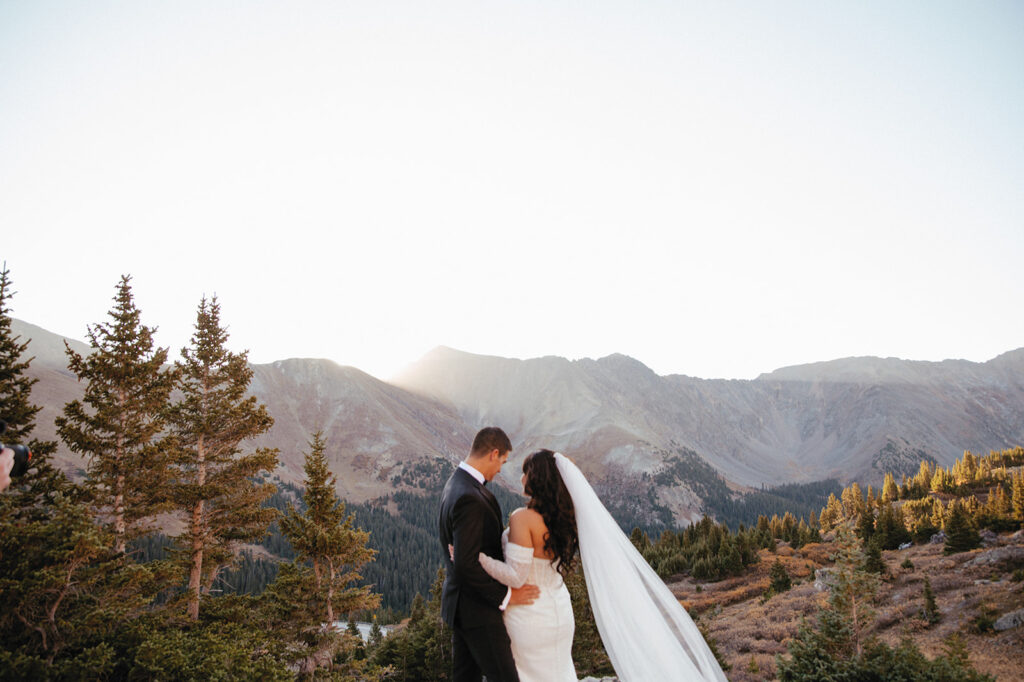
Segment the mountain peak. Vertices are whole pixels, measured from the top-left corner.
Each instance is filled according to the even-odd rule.
[[[614,353],[596,360],[598,366],[620,372],[627,372],[637,375],[648,375],[652,377],[658,377],[656,373],[642,362],[630,356],[619,353]]]

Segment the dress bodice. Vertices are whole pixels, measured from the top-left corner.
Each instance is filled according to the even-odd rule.
[[[525,563],[526,554],[531,556],[526,582],[538,586],[540,593],[533,603],[526,605],[511,605],[505,610],[504,621],[510,640],[520,682],[576,682],[578,678],[572,661],[571,652],[575,626],[571,598],[560,574],[550,560],[532,556],[533,549],[509,543],[507,529],[502,536],[503,550],[507,559],[510,552]]]
[[[552,563],[549,559],[533,556],[532,562],[528,577],[526,582],[542,589],[556,589],[562,586],[563,582],[562,575],[557,571],[558,562]],[[506,528],[502,535],[502,547],[504,555],[508,556],[509,529]]]

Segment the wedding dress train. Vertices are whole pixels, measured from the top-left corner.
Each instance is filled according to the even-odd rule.
[[[574,504],[582,565],[592,609],[604,647],[619,678],[625,682],[641,682],[678,680],[689,682],[727,682],[726,677],[700,632],[679,602],[631,543],[611,516],[576,465],[562,454],[555,453],[556,465]]]

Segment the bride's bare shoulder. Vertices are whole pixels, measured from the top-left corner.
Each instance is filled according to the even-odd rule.
[[[520,507],[512,512],[510,516],[510,525],[514,523],[526,526],[533,526],[539,522],[543,524],[543,517],[535,510],[525,507]]]
[[[511,521],[517,519],[521,522],[526,520],[528,517],[527,515],[533,511],[525,507],[519,507],[511,512],[509,517]]]

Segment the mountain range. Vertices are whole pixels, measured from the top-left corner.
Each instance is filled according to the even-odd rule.
[[[660,376],[635,359],[617,354],[595,360],[548,357],[524,360],[477,355],[443,347],[433,350],[388,384],[354,368],[321,359],[292,359],[255,365],[251,392],[266,404],[275,421],[273,429],[253,444],[280,448],[279,479],[300,484],[306,443],[314,429],[323,429],[341,496],[359,502],[402,490],[430,489],[467,450],[478,427],[496,424],[508,431],[516,450],[502,477],[509,488],[518,489],[519,462],[532,449],[547,447],[565,452],[606,489],[620,485],[627,491],[640,481],[680,522],[700,516],[700,496],[685,478],[657,477],[674,455],[684,452],[705,459],[734,489],[833,478],[874,483],[887,471],[914,473],[923,458],[949,465],[966,449],[978,452],[1024,444],[1024,347],[983,363],[954,360],[926,362],[863,357],[788,367],[748,380],[709,380],[677,375]],[[81,395],[81,387],[66,367],[63,337],[16,319],[12,331],[30,342],[28,352],[35,357],[28,374],[39,379],[32,400],[44,408],[37,420],[37,437],[54,438],[53,419],[68,401]],[[62,448],[57,459],[72,473],[82,468],[81,459]],[[89,352],[85,343],[67,340],[77,352]]]

